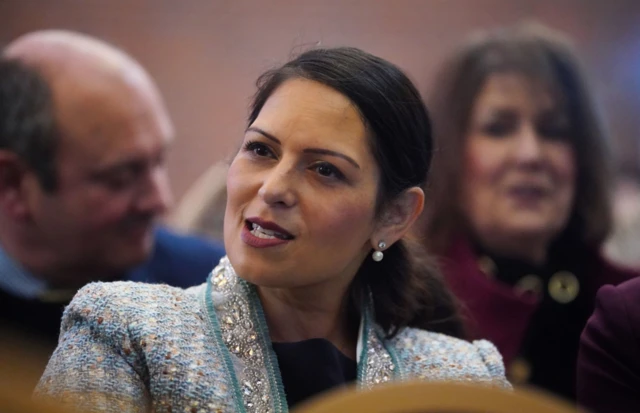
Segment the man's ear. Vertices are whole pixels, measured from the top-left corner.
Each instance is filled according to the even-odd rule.
[[[28,178],[29,174],[29,169],[22,159],[14,153],[4,150],[0,150],[0,209],[5,215],[18,220],[26,219],[29,215],[28,200],[25,186],[25,182]]]
[[[387,248],[400,239],[406,234],[423,210],[425,196],[423,190],[418,187],[413,187],[406,190],[396,197],[386,208],[382,213],[375,232],[371,240],[373,249],[380,250],[379,245],[383,241]]]

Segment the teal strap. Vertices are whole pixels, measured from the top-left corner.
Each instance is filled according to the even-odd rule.
[[[219,321],[213,304],[211,285],[211,274],[207,280],[205,294],[205,302],[207,311],[217,346],[222,356],[227,374],[231,381],[233,392],[234,403],[236,407],[236,412],[241,413],[246,413],[240,388],[231,357],[231,356],[222,338]]]
[[[275,413],[288,413],[288,407],[284,387],[282,383],[281,375],[277,357],[273,349],[264,313],[257,291],[256,287],[243,280],[239,280],[248,296],[253,319],[257,321],[258,327],[258,333],[260,336],[260,345],[262,346],[265,357],[265,366],[274,403]]]

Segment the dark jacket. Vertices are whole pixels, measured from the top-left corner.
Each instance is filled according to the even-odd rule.
[[[563,258],[570,257],[570,262],[561,265],[570,265],[580,280],[580,291],[575,301],[567,305],[556,302],[548,296],[546,285],[539,296],[520,293],[512,286],[492,278],[483,271],[479,263],[479,255],[468,240],[460,238],[453,243],[441,262],[447,282],[461,302],[470,339],[486,338],[495,344],[504,357],[507,370],[515,384],[531,384],[548,390],[569,399],[575,399],[575,374],[579,337],[584,326],[593,309],[596,292],[602,285],[611,284],[616,285],[640,274],[634,271],[620,268],[608,262],[599,253],[585,251],[560,254]],[[518,265],[507,265],[506,271],[512,271]],[[520,378],[515,376],[526,376],[521,383]]]
[[[596,413],[628,413],[640,411],[640,277],[616,286],[604,286],[598,291],[595,311],[589,320],[581,338],[578,362],[577,381],[578,403]]]

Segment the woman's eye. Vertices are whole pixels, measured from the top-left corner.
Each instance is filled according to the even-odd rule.
[[[245,144],[245,150],[251,152],[256,156],[261,157],[272,157],[273,153],[267,145],[257,142],[250,141]]]
[[[551,125],[549,126],[544,126],[540,127],[538,131],[540,135],[547,139],[552,140],[564,140],[568,138],[568,132],[567,128],[560,126]]]
[[[494,122],[487,123],[483,128],[484,133],[493,137],[504,137],[509,135],[513,130],[513,125],[511,122],[499,121]]]
[[[571,130],[570,126],[569,121],[563,118],[554,118],[550,117],[550,118],[543,119],[538,123],[537,128],[537,132],[543,137],[550,140],[567,140],[571,134]]]
[[[322,176],[332,178],[343,179],[344,175],[334,166],[328,163],[318,163],[314,168],[317,173]]]

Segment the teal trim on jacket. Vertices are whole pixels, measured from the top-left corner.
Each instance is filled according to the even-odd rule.
[[[158,412],[209,411],[220,412],[287,411],[276,362],[273,357],[267,329],[255,288],[227,271],[229,263],[223,259],[206,284],[185,290],[161,285],[151,285],[128,282],[94,283],[83,288],[65,311],[60,342],[36,391],[37,396],[50,397],[71,404],[90,412]],[[482,383],[509,388],[501,357],[493,345],[483,340],[471,343],[444,335],[406,327],[394,339],[382,340],[379,327],[372,322],[363,322],[360,329],[359,348],[359,387],[368,388],[390,380],[420,379],[437,381],[446,380]],[[364,309],[365,319],[372,316]]]

